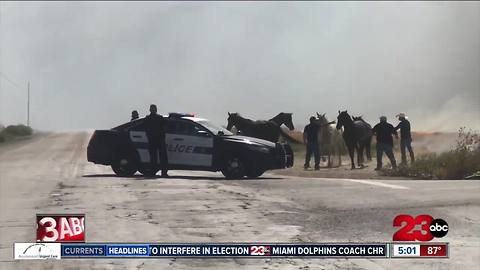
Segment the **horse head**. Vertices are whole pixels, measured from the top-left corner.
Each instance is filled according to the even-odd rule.
[[[227,130],[231,131],[232,127],[236,125],[239,115],[238,113],[232,113],[228,112],[227,125]]]
[[[292,113],[284,113],[282,112],[283,117],[284,121],[283,122],[290,130],[294,130],[294,125],[292,119]]]
[[[295,129],[294,128],[294,125],[292,119],[292,113],[287,113],[281,112],[271,119],[268,121],[273,122],[278,126],[280,126],[284,124],[291,130]]]
[[[352,120],[350,116],[347,112],[347,110],[343,111],[338,110],[340,111],[338,111],[339,114],[337,118],[337,122],[336,129],[338,130],[340,129],[348,123],[351,123],[352,121]]]
[[[317,117],[317,124],[324,125],[328,123],[328,121],[326,117],[325,116],[326,113],[322,114],[321,114],[317,112],[316,111]]]

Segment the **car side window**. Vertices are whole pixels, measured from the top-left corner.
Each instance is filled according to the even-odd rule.
[[[193,136],[206,137],[211,137],[211,135],[206,129],[201,127],[197,125],[193,125],[192,134]]]
[[[182,135],[188,135],[190,134],[189,129],[190,128],[187,122],[176,120],[169,120],[167,126],[167,133]]]
[[[131,125],[128,129],[128,131],[145,131],[145,128],[144,121],[139,120],[137,121]]]
[[[182,135],[195,136],[209,137],[210,135],[206,130],[195,124],[191,122],[178,120],[170,120],[167,125],[167,133]]]
[[[176,129],[177,121],[171,120],[167,120],[167,123],[165,132],[168,133],[173,134],[177,134]]]

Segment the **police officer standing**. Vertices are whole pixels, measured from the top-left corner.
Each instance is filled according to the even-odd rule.
[[[406,153],[406,148],[408,149],[411,163],[413,163],[415,159],[414,158],[414,153],[411,144],[412,140],[411,133],[411,128],[410,123],[407,119],[408,117],[404,114],[406,113],[399,113],[397,116],[400,122],[395,128],[395,130],[399,130],[400,128],[401,136],[400,144],[401,152],[401,156],[402,160],[401,164],[405,165],[407,164]]]
[[[380,123],[374,126],[373,131],[376,136],[377,144],[376,143],[377,159],[377,166],[375,170],[380,170],[382,167],[382,160],[383,152],[385,152],[391,163],[393,169],[396,169],[396,161],[393,152],[393,139],[392,135],[398,137],[397,133],[392,125],[387,122],[387,118],[384,116],[380,116]]]
[[[134,110],[133,110],[131,114],[131,121],[133,121],[139,118],[139,114],[138,111]]]
[[[150,159],[152,168],[157,168],[157,154],[159,151],[160,161],[160,165],[162,172],[162,177],[168,177],[167,171],[168,161],[165,142],[165,121],[161,115],[157,114],[157,108],[153,103],[150,107],[150,114],[145,117],[145,128],[147,137],[149,141],[149,145]]]
[[[320,164],[320,157],[318,139],[318,134],[319,126],[315,122],[316,118],[312,116],[310,119],[310,123],[304,128],[303,139],[306,146],[306,155],[305,160],[304,169],[308,169],[310,166],[310,161],[312,153],[314,154],[315,164],[315,171],[320,169],[319,162]]]

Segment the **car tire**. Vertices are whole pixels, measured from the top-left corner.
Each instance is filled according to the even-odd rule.
[[[228,158],[225,164],[223,169],[221,170],[224,176],[228,179],[239,179],[245,176],[245,165],[243,161],[240,158],[236,157],[230,157],[232,158]]]
[[[137,165],[136,160],[129,156],[130,155],[122,154],[124,155],[120,155],[118,159],[111,166],[112,169],[116,175],[122,177],[126,177],[133,176],[137,170]]]
[[[143,176],[150,177],[155,176],[159,170],[159,168],[158,167],[154,168],[151,167],[153,166],[147,165],[142,165],[138,170]]]
[[[256,168],[249,168],[251,169],[247,169],[246,174],[247,177],[252,178],[257,178],[261,176],[265,171],[264,169]]]

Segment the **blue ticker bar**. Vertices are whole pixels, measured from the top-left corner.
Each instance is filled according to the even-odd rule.
[[[161,244],[119,244],[107,243],[75,244],[61,243],[61,258],[129,258],[136,257],[149,258],[172,257],[344,257],[366,257],[385,258],[389,257],[388,243],[356,244],[358,243],[337,244],[271,244],[265,243],[245,244],[221,244],[203,243]]]

